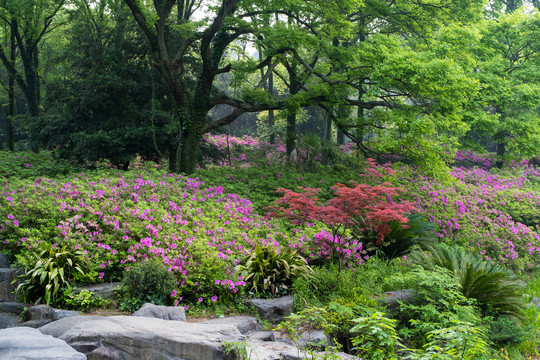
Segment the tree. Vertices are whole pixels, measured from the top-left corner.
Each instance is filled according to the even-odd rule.
[[[27,101],[28,111],[33,118],[39,116],[41,95],[40,90],[39,67],[39,55],[40,45],[45,35],[55,28],[54,21],[65,3],[65,0],[34,0],[21,2],[16,0],[3,0],[0,4],[0,18],[8,24],[17,44],[23,69],[23,76],[18,69],[13,57],[9,57],[3,46],[0,43],[0,59],[7,70],[24,94]]]
[[[481,30],[482,40],[475,50],[478,61],[476,75],[483,85],[482,97],[478,102],[490,116],[477,118],[471,125],[476,132],[486,134],[497,143],[498,166],[502,166],[503,160],[508,150],[513,152],[514,157],[529,157],[537,154],[540,147],[540,117],[538,112],[540,101],[540,42],[537,37],[540,30],[540,16],[538,12],[531,13],[522,10],[500,15],[497,20],[486,20],[482,25]]]
[[[150,63],[140,29],[130,17],[129,10],[121,0],[78,0],[72,2],[73,7],[70,11],[69,31],[63,33],[65,40],[55,39],[64,43],[57,56],[62,61],[64,76],[51,76],[46,97],[47,115],[33,122],[31,129],[33,139],[48,148],[55,149],[61,157],[82,161],[98,161],[107,158],[112,164],[127,170],[130,162],[136,155],[155,160],[162,154],[167,152],[172,141],[165,126],[171,114],[169,101],[164,97],[163,84]]]

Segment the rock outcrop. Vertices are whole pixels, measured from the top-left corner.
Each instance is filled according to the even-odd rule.
[[[18,327],[14,328],[0,330],[0,359],[19,360],[87,360],[86,356],[70,347],[66,342],[48,335],[44,335],[38,330],[26,327]]]

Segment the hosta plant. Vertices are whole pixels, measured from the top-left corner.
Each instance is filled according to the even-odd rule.
[[[59,248],[46,242],[42,242],[39,253],[32,252],[35,263],[21,275],[19,284],[16,289],[17,292],[21,292],[24,301],[33,301],[43,299],[48,304],[55,300],[60,289],[65,285],[69,286],[73,280],[73,275],[74,271],[84,274],[84,270],[86,265],[86,260],[82,252],[77,250],[68,249],[66,245]]]
[[[285,293],[296,277],[312,277],[312,269],[307,263],[305,259],[294,250],[287,248],[279,248],[272,245],[261,246],[256,244],[255,250],[236,267],[236,272],[242,276],[247,285],[248,289],[256,293],[268,293],[274,296],[280,293]]]

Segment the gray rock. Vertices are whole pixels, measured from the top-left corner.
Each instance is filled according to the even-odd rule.
[[[114,291],[118,288],[120,283],[116,282],[117,283],[111,283],[97,284],[85,286],[75,289],[74,292],[77,293],[82,290],[86,290],[94,293],[94,295],[102,298],[106,300],[112,300],[116,298]]]
[[[0,268],[0,298],[4,301],[15,301],[17,296],[13,293],[17,287],[17,283],[13,284],[12,285],[12,281],[17,277],[18,271],[17,269],[5,268]]]
[[[12,314],[13,313],[0,313],[0,329],[3,329],[15,327],[19,326],[20,322],[21,321],[20,316]]]
[[[233,317],[225,317],[208,320],[203,322],[203,324],[230,324],[236,326],[242,334],[246,334],[253,331],[258,331],[262,329],[262,326],[255,317],[243,316],[235,316]]]
[[[80,322],[61,334],[59,338],[65,341],[75,349],[84,353],[91,359],[121,359],[125,360],[146,359],[166,360],[171,359],[200,360],[211,360],[228,359],[221,342],[240,342],[244,338],[235,326],[230,325],[191,323],[187,323],[179,321],[169,321],[153,318],[126,316],[111,316]],[[38,329],[45,334],[52,333],[56,328],[64,326],[63,322],[71,322],[75,318],[65,318]]]
[[[273,331],[256,331],[258,332],[254,332],[249,335],[249,338],[253,340],[266,341],[275,341],[276,339],[275,335]]]
[[[327,337],[323,331],[317,330],[319,331],[306,331],[301,334],[297,341],[299,347],[304,348],[314,349],[318,349],[322,350],[329,345],[331,345]]]
[[[29,309],[29,316],[30,320],[51,319],[52,319],[52,310],[53,308],[47,305],[34,305],[36,306],[31,306]]]
[[[87,321],[94,320],[103,319],[99,316],[74,316],[72,317],[68,317],[45,325],[39,328],[39,330],[46,334],[51,335],[56,338],[60,337],[64,332],[66,332],[72,328],[77,326],[82,323]]]
[[[0,311],[2,312],[6,312],[16,314],[18,315],[22,313],[27,305],[22,303],[14,302],[2,302],[4,303],[0,303]]]
[[[4,254],[0,252],[0,268],[9,268],[10,266],[9,260],[7,256]]]
[[[24,327],[28,327],[37,329],[47,324],[52,322],[52,320],[48,318],[40,318],[42,319],[38,319],[26,321],[20,324],[19,326]]]
[[[383,293],[379,301],[388,306],[389,310],[395,310],[398,306],[400,302],[411,302],[414,298],[415,294],[414,290],[410,289],[403,289],[399,290],[393,291]]]
[[[144,305],[131,315],[133,316],[144,317],[156,318],[164,320],[186,321],[185,310],[183,307],[171,307],[156,305],[149,303],[145,303]]]
[[[59,320],[67,317],[71,317],[80,315],[79,311],[66,310],[51,308],[50,314],[53,321]]]
[[[277,323],[282,321],[284,317],[289,316],[293,311],[293,296],[286,296],[281,298],[271,299],[258,299],[248,300],[248,302],[254,306],[261,317],[274,323]]]
[[[19,360],[85,360],[87,356],[76,351],[63,341],[41,333],[40,331],[30,328],[20,328],[13,328],[0,330],[0,359]]]
[[[292,360],[311,359],[312,357],[307,353],[299,349],[293,345],[291,345],[281,342],[268,342],[251,339],[247,341],[246,349],[248,355],[248,359],[261,360],[281,360],[283,359]]]

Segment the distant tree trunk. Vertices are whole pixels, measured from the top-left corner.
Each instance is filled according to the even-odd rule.
[[[332,107],[328,106],[326,112],[325,110],[323,129],[323,142],[328,143],[331,139],[331,129],[332,123],[331,112],[331,108]]]
[[[7,145],[7,149],[10,151],[14,151],[14,130],[13,121],[16,114],[15,101],[15,77],[12,72],[8,72],[8,96],[9,100],[8,107],[7,125],[6,129],[7,133],[6,139]],[[16,57],[16,41],[15,37],[14,26],[16,26],[16,22],[13,20],[11,23],[10,50],[10,61],[15,65]]]
[[[289,157],[295,148],[296,140],[297,136],[296,131],[296,118],[297,114],[295,109],[294,111],[290,111],[289,115],[287,116],[286,139],[286,153]],[[300,88],[296,78],[296,73],[289,66],[290,89],[289,87],[290,95],[294,95],[298,92]]]
[[[274,118],[274,111],[275,110],[271,109],[268,112],[268,125],[271,130],[269,140],[270,144],[275,144],[275,140],[274,123],[275,123]],[[268,83],[270,95],[274,95],[274,88],[273,73],[272,71],[269,75]]]
[[[506,142],[499,142],[501,143],[497,143],[497,149],[496,154],[497,152],[497,159],[496,164],[495,164],[497,168],[502,168],[504,155],[506,151]]]

